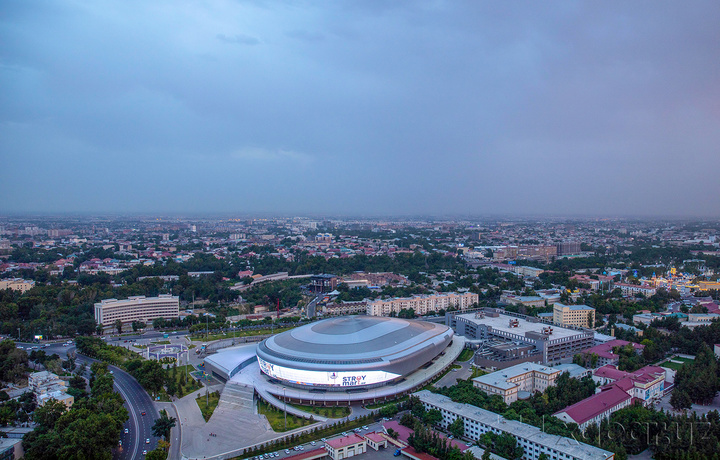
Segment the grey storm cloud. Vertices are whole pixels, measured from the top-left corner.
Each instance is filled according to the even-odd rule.
[[[719,216],[720,158],[720,62],[717,51],[720,35],[720,1],[559,2],[423,1],[379,2],[258,1],[156,2],[104,0],[72,2],[49,0],[42,2],[3,2],[0,13],[0,212],[116,211],[121,212],[325,212],[355,214],[483,214],[488,213]]]

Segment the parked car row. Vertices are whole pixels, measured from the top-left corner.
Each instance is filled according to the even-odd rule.
[[[271,452],[266,454],[262,454],[252,458],[251,460],[264,460],[276,457],[279,457],[280,453],[278,452]],[[284,452],[287,456],[294,452],[306,450],[304,445],[298,445],[291,448],[285,449]],[[359,433],[364,430],[368,430],[370,428],[366,425],[352,430],[356,433]],[[318,445],[316,441],[312,441],[309,443],[309,447]],[[352,434],[352,432],[344,432],[340,435],[345,436]],[[327,441],[327,438],[321,438],[319,442],[324,443]],[[322,446],[323,448],[327,448],[327,446]]]

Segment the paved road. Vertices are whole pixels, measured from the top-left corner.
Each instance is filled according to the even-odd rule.
[[[159,438],[152,435],[152,429],[155,419],[159,418],[159,413],[149,395],[132,376],[115,366],[108,366],[114,377],[114,385],[125,401],[125,406],[129,414],[129,419],[123,427],[123,432],[120,438],[123,446],[113,450],[113,460],[131,460],[142,459],[144,450],[149,451],[156,448]],[[68,355],[76,352],[75,347],[61,344],[49,344],[49,346],[40,348],[49,355],[55,353],[65,360]],[[77,355],[76,363],[81,364],[87,364],[89,377],[89,366],[97,360],[81,355]],[[17,343],[27,350],[38,345],[29,343]],[[126,428],[128,433],[123,433]],[[149,443],[145,442],[149,439]]]
[[[122,446],[113,451],[113,460],[135,460],[144,458],[143,452],[156,449],[159,438],[152,435],[152,429],[155,419],[159,418],[159,413],[155,407],[152,400],[148,394],[132,376],[115,366],[108,366],[113,373],[114,379],[114,385],[125,401],[124,405],[128,411],[129,417],[123,428],[120,439]],[[78,354],[77,362],[89,365],[96,360]],[[128,433],[123,432],[127,429]]]
[[[124,427],[129,429],[129,434],[121,433],[122,448],[116,449],[114,458],[120,460],[131,460],[144,458],[141,452],[156,449],[159,438],[152,435],[152,427],[159,414],[148,394],[133,377],[115,366],[108,366],[114,373],[116,387],[125,400],[129,414],[129,418]]]

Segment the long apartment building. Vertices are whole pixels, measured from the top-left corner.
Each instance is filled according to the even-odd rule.
[[[131,323],[135,321],[150,322],[157,318],[171,319],[179,317],[179,297],[168,294],[162,294],[157,297],[132,296],[125,300],[111,299],[106,299],[94,304],[96,322],[107,329],[113,327],[119,319],[124,324]]]
[[[614,288],[619,288],[624,296],[633,296],[637,294],[642,294],[648,297],[656,294],[657,290],[656,288],[649,284],[637,285],[625,283],[614,283]]]
[[[398,298],[382,299],[368,302],[367,307],[367,314],[375,316],[388,316],[393,312],[397,314],[404,309],[413,309],[417,315],[424,315],[428,313],[455,308],[461,310],[465,310],[478,303],[479,299],[478,295],[470,292],[460,293],[443,293],[427,295],[417,295],[405,298]]]
[[[419,398],[426,410],[436,409],[442,413],[442,421],[438,424],[445,429],[458,418],[463,421],[464,429],[464,436],[474,441],[478,441],[483,434],[490,432],[497,434],[507,433],[513,436],[524,450],[523,460],[537,460],[543,452],[549,459],[576,460],[614,460],[614,453],[592,446],[585,444],[573,439],[543,432],[540,428],[517,421],[506,419],[500,415],[471,405],[454,402],[448,397],[425,390],[413,394]]]
[[[365,314],[367,310],[367,301],[357,301],[353,302],[344,302],[328,304],[322,309],[323,316],[341,316],[359,314]]]

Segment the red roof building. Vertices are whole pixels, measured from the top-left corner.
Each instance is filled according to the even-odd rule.
[[[656,366],[646,366],[632,373],[621,371],[614,367],[608,365],[597,369],[593,374],[593,380],[600,385],[615,385],[626,391],[629,395],[642,401],[643,405],[648,405],[654,399],[662,396],[667,385],[665,382],[666,372],[663,368]]]
[[[605,343],[594,346],[583,351],[581,353],[587,356],[594,354],[598,356],[598,366],[612,365],[616,367],[619,363],[619,355],[613,352],[613,348],[631,344],[637,353],[641,353],[644,349],[644,345],[617,339]]]
[[[401,450],[402,454],[403,454],[411,459],[416,460],[437,460],[439,459],[427,453],[417,452],[414,448],[410,447],[406,447]]]
[[[364,453],[366,449],[367,444],[365,439],[356,434],[352,434],[341,438],[331,439],[325,442],[327,449],[327,454],[334,460],[340,460]]]
[[[553,415],[559,419],[569,423],[576,423],[583,432],[591,424],[599,424],[605,419],[609,418],[612,413],[623,408],[630,406],[632,402],[632,398],[627,392],[617,385],[609,385],[600,392],[573,405],[569,406]]]

